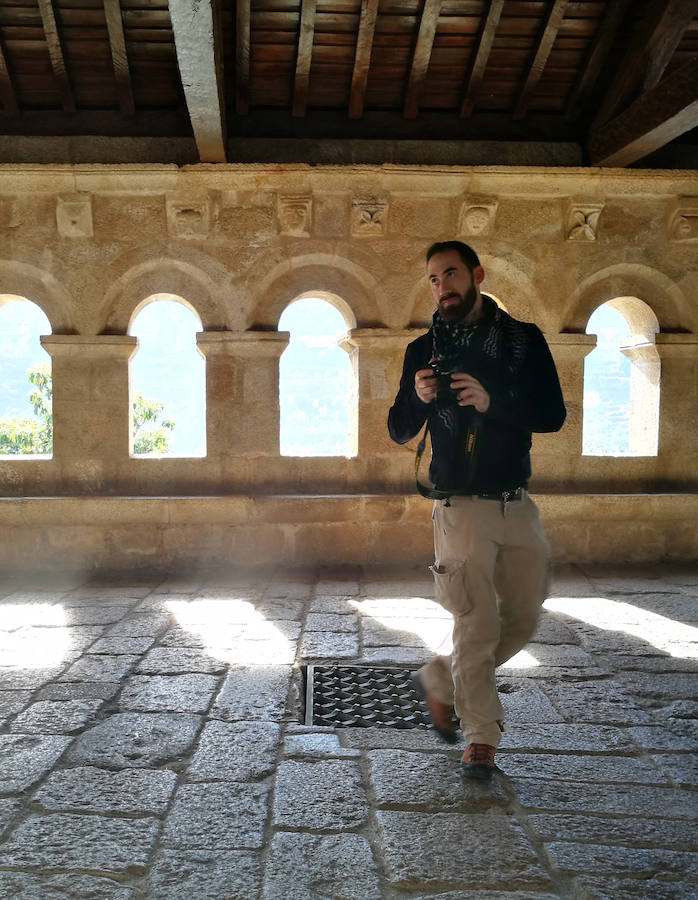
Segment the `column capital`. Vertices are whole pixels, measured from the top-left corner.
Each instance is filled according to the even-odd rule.
[[[595,348],[597,341],[596,334],[576,333],[544,333],[545,339],[556,361],[571,361],[583,359]]]
[[[290,342],[290,332],[284,331],[208,331],[206,332],[197,332],[196,338],[198,350],[205,356],[225,356],[243,358],[262,357],[279,358]]]
[[[40,343],[52,359],[63,358],[105,359],[105,358],[129,360],[138,348],[138,338],[130,335],[73,335],[52,334],[40,336]]]
[[[394,330],[387,328],[358,328],[349,330],[342,340],[342,343],[351,345],[360,350],[383,351],[391,353],[398,349],[404,349],[408,343],[425,333],[426,329],[422,328],[415,328]]]
[[[694,361],[698,356],[698,335],[691,333],[664,333],[660,332],[655,335],[655,346],[660,359],[684,359],[688,361]]]

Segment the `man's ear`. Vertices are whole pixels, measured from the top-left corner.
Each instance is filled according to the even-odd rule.
[[[484,271],[482,266],[478,265],[472,270],[473,280],[475,285],[478,286],[483,282],[485,275]]]

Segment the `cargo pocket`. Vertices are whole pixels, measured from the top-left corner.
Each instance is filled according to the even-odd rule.
[[[441,606],[454,615],[464,615],[472,609],[472,605],[467,588],[467,568],[465,563],[453,566],[435,565],[430,567],[435,579],[435,599]]]

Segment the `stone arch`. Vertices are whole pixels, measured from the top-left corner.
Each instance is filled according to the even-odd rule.
[[[191,308],[199,317],[204,331],[213,330],[226,330],[230,327],[227,314],[220,297],[220,287],[207,272],[185,260],[168,257],[161,257],[139,263],[131,267],[110,286],[106,293],[99,316],[99,334],[126,334],[136,313],[155,295],[170,295]],[[225,270],[226,282],[229,274]]]
[[[340,313],[346,322],[348,331],[357,327],[356,317],[350,305],[340,296],[331,292],[322,290],[310,290],[294,297],[287,302],[279,317],[295,302],[303,299],[318,298],[328,303]]]
[[[371,327],[380,321],[380,303],[376,296],[382,291],[379,284],[371,274],[348,258],[326,253],[314,253],[285,260],[277,265],[255,286],[247,328],[276,329],[281,314],[292,300],[305,296],[334,297],[333,303],[346,317],[351,316],[358,327]],[[341,300],[345,308],[337,304],[336,297]]]
[[[76,334],[77,329],[72,309],[71,298],[64,286],[51,274],[29,264],[11,260],[0,260],[0,304],[5,296],[10,296],[28,300],[40,308],[48,318],[53,334]]]
[[[523,255],[509,250],[496,255],[477,251],[485,274],[485,279],[482,285],[482,292],[494,296],[500,306],[516,318],[525,321],[535,321],[544,331],[548,330],[546,326],[546,309],[533,282],[534,263]],[[424,276],[424,260],[423,253],[414,268],[415,276],[415,284],[408,305],[412,311],[409,324],[415,327],[429,326],[434,310],[434,302],[427,282]]]
[[[648,307],[656,317],[660,330],[665,331],[690,330],[687,316],[688,303],[681,289],[665,274],[644,264],[620,263],[605,268],[586,278],[572,294],[563,315],[561,331],[584,334],[590,316],[600,306],[609,301],[619,301],[624,298],[632,298]],[[626,302],[620,310],[626,317],[630,308]]]

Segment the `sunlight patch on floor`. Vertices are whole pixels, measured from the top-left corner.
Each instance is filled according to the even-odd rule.
[[[0,606],[0,666],[20,666],[27,669],[43,669],[57,666],[65,660],[71,648],[71,642],[64,607],[50,604],[9,604]]]

